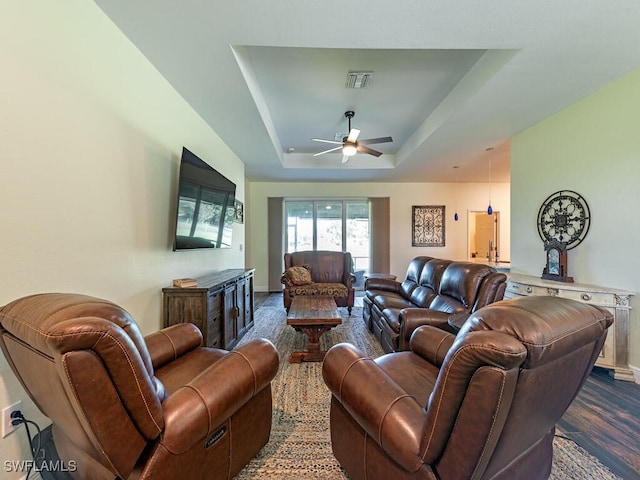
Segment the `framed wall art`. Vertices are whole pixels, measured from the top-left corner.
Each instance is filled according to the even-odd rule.
[[[240,200],[235,200],[234,219],[235,222],[240,224],[244,223],[244,209],[243,204]]]
[[[445,206],[412,206],[412,246],[419,247],[441,247],[445,246]]]

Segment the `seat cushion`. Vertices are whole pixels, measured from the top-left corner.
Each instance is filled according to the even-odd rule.
[[[403,309],[395,308],[385,308],[382,312],[382,317],[384,320],[395,333],[399,333],[400,329],[400,314]]]
[[[439,371],[437,367],[426,361],[416,354],[408,352],[398,352],[378,357],[375,361],[394,381],[398,385],[418,402],[423,407],[427,405],[429,397],[433,390]]]
[[[395,308],[399,309],[412,307],[416,307],[410,300],[399,294],[388,292],[384,293],[373,298],[373,304],[377,306],[380,311],[382,311],[386,308]]]
[[[295,285],[289,288],[290,296],[303,295],[324,295],[336,297],[349,297],[349,290],[344,284],[338,283],[312,283],[307,285]]]

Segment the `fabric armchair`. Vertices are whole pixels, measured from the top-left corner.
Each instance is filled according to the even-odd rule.
[[[283,285],[283,300],[284,306],[288,311],[294,297],[300,295],[314,295],[333,296],[338,307],[347,307],[350,315],[354,304],[355,294],[353,287],[357,277],[352,273],[352,258],[350,252],[323,251],[318,250],[288,253],[284,254],[284,265],[285,269],[280,280]]]

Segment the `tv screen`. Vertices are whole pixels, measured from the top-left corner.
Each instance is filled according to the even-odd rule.
[[[180,165],[174,250],[182,250],[202,248],[231,248],[235,203],[235,195],[236,185],[187,149],[183,147]]]

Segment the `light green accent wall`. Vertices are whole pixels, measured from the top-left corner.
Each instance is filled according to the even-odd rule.
[[[578,282],[640,292],[640,138],[640,69],[515,136],[512,140],[511,171],[512,230],[511,235],[512,271],[540,277],[545,261],[543,248],[536,227],[538,209],[547,196],[559,190],[574,190],[585,197],[590,207],[592,218],[589,232],[583,243],[568,252],[569,274]],[[632,298],[630,362],[635,371],[640,373],[640,294]]]

